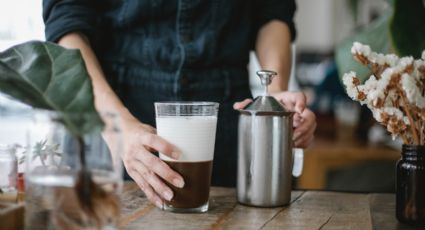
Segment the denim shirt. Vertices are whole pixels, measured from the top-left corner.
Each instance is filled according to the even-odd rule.
[[[74,31],[80,31],[88,36],[94,49],[102,63],[107,63],[125,65],[129,67],[135,66],[155,72],[159,71],[179,77],[182,70],[191,69],[238,68],[245,69],[248,62],[248,53],[253,47],[258,29],[265,23],[273,19],[287,22],[294,40],[295,34],[293,19],[295,8],[294,0],[215,0],[211,1],[201,0],[58,0],[44,0],[43,4],[46,38],[50,41],[56,41],[65,34]]]
[[[273,19],[285,22],[289,27],[292,39],[296,39],[293,20],[295,0],[120,0],[43,0],[43,15],[47,40],[55,42],[68,32],[80,31],[88,37],[105,73],[107,80],[128,109],[142,122],[155,125],[153,102],[158,101],[192,100],[215,101],[220,103],[213,171],[213,185],[234,186],[235,182],[237,130],[238,113],[232,109],[233,102],[250,97],[247,67],[249,52],[254,46],[258,30],[263,25]]]

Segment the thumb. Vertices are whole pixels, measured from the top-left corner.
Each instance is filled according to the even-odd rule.
[[[300,113],[298,114],[302,114],[305,108],[305,101],[300,100],[296,102],[295,107],[295,112]]]
[[[299,92],[295,94],[294,93],[295,99],[295,106],[294,108],[296,113],[302,114],[306,106],[306,97],[304,93],[300,92]]]
[[[234,103],[233,108],[236,110],[245,108],[248,104],[252,102],[252,100],[250,99],[247,99],[243,100],[244,101]]]

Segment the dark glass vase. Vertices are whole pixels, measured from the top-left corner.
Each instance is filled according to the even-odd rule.
[[[403,223],[421,226],[425,226],[425,145],[403,145],[402,150],[402,157],[397,163],[396,194],[396,215],[398,220]]]

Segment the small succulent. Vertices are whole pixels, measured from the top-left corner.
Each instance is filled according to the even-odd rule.
[[[60,162],[55,161],[55,157],[62,157],[62,153],[59,150],[59,144],[47,144],[47,140],[42,140],[38,142],[32,147],[33,154],[32,159],[33,160],[37,159],[35,158],[40,158],[40,160],[43,166],[47,165],[46,161],[49,159],[50,160],[52,165],[58,166]],[[17,156],[18,149],[23,147],[17,143],[10,148],[10,153]],[[18,164],[23,164],[26,160],[27,150],[25,150],[22,156],[18,159]]]

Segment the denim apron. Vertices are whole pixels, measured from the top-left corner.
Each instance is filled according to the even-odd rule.
[[[96,51],[101,60],[109,82],[117,94],[131,113],[144,123],[155,126],[155,119],[154,102],[169,101],[211,101],[220,103],[218,118],[212,178],[212,185],[223,186],[236,186],[236,172],[238,112],[233,110],[233,103],[251,97],[248,78],[247,67],[249,47],[252,43],[250,22],[235,20],[229,17],[233,12],[237,12],[233,17],[247,18],[250,14],[251,4],[242,4],[243,0],[237,0],[226,3],[222,0],[218,1],[203,1],[181,0],[176,2],[163,2],[157,6],[143,1],[127,1],[127,7],[123,6],[120,11],[121,19],[110,25],[109,31],[123,31],[112,33],[109,37],[103,36],[102,43],[96,42]],[[218,38],[224,33],[231,36],[231,32],[225,30],[240,31],[232,39],[223,41]],[[143,25],[143,18],[138,18],[133,15],[146,15],[147,21]],[[194,18],[195,13],[203,13],[198,17]],[[230,19],[234,24],[227,24]],[[154,22],[150,23],[152,17]]]

